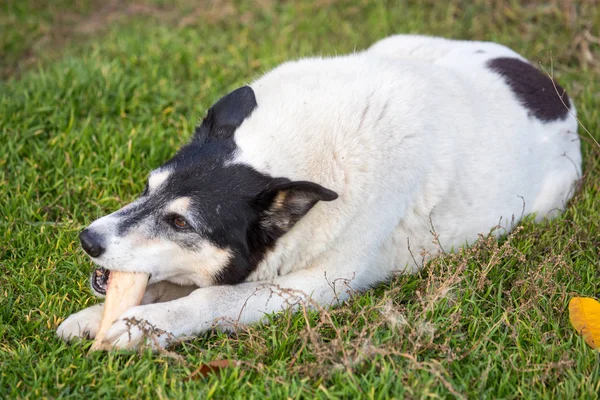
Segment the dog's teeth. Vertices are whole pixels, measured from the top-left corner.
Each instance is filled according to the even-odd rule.
[[[147,284],[149,278],[149,274],[143,273],[111,271],[106,290],[105,304],[101,323],[94,342],[89,351],[108,349],[103,346],[102,342],[106,333],[115,320],[129,309],[140,304],[144,294]]]

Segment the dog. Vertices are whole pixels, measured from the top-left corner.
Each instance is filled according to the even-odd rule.
[[[581,175],[581,154],[575,105],[561,87],[520,55],[501,44],[410,35],[397,35],[382,39],[364,51],[328,58],[310,58],[284,63],[256,80],[222,97],[209,110],[189,142],[163,165],[150,173],[143,195],[127,206],[92,223],[79,235],[83,249],[100,268],[92,273],[91,286],[96,295],[104,295],[110,270],[146,272],[151,276],[141,305],[134,307],[113,323],[104,340],[118,349],[132,349],[149,344],[156,349],[215,328],[229,329],[237,323],[248,324],[263,321],[266,315],[294,306],[291,297],[326,306],[346,300],[352,293],[372,287],[398,273],[413,273],[422,266],[410,253],[439,254],[431,229],[445,249],[456,249],[474,242],[482,232],[500,235],[510,231],[523,216],[533,214],[535,221],[555,217],[565,208]],[[56,330],[60,338],[95,337],[104,307],[100,303],[70,316]],[[155,330],[151,341],[143,328],[131,321],[146,323]]]

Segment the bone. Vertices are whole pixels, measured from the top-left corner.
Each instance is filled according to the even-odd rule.
[[[90,348],[90,352],[100,350],[109,350],[110,348],[103,340],[108,330],[112,325],[114,321],[131,308],[140,304],[142,300],[147,284],[149,275],[146,273],[111,271],[106,292],[105,305],[102,318],[101,323],[94,342]]]

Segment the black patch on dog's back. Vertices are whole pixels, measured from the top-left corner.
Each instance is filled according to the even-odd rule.
[[[504,57],[489,60],[487,63],[488,68],[494,72],[502,76],[522,105],[528,110],[531,115],[540,120],[546,122],[565,119],[568,116],[570,107],[570,101],[564,89],[554,82],[547,76],[528,63],[516,58]]]

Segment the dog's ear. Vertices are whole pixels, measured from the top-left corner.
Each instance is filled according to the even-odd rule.
[[[195,129],[194,140],[204,141],[208,138],[213,138],[224,139],[232,137],[235,131],[242,123],[253,111],[257,105],[253,89],[248,86],[244,86],[235,90],[223,97],[212,106],[208,111],[200,126]]]
[[[259,210],[260,225],[262,229],[266,230],[271,237],[278,237],[288,232],[318,201],[331,201],[337,199],[337,193],[318,184],[306,181],[299,181],[291,182],[287,180],[276,180],[273,184],[259,195],[255,204]]]

